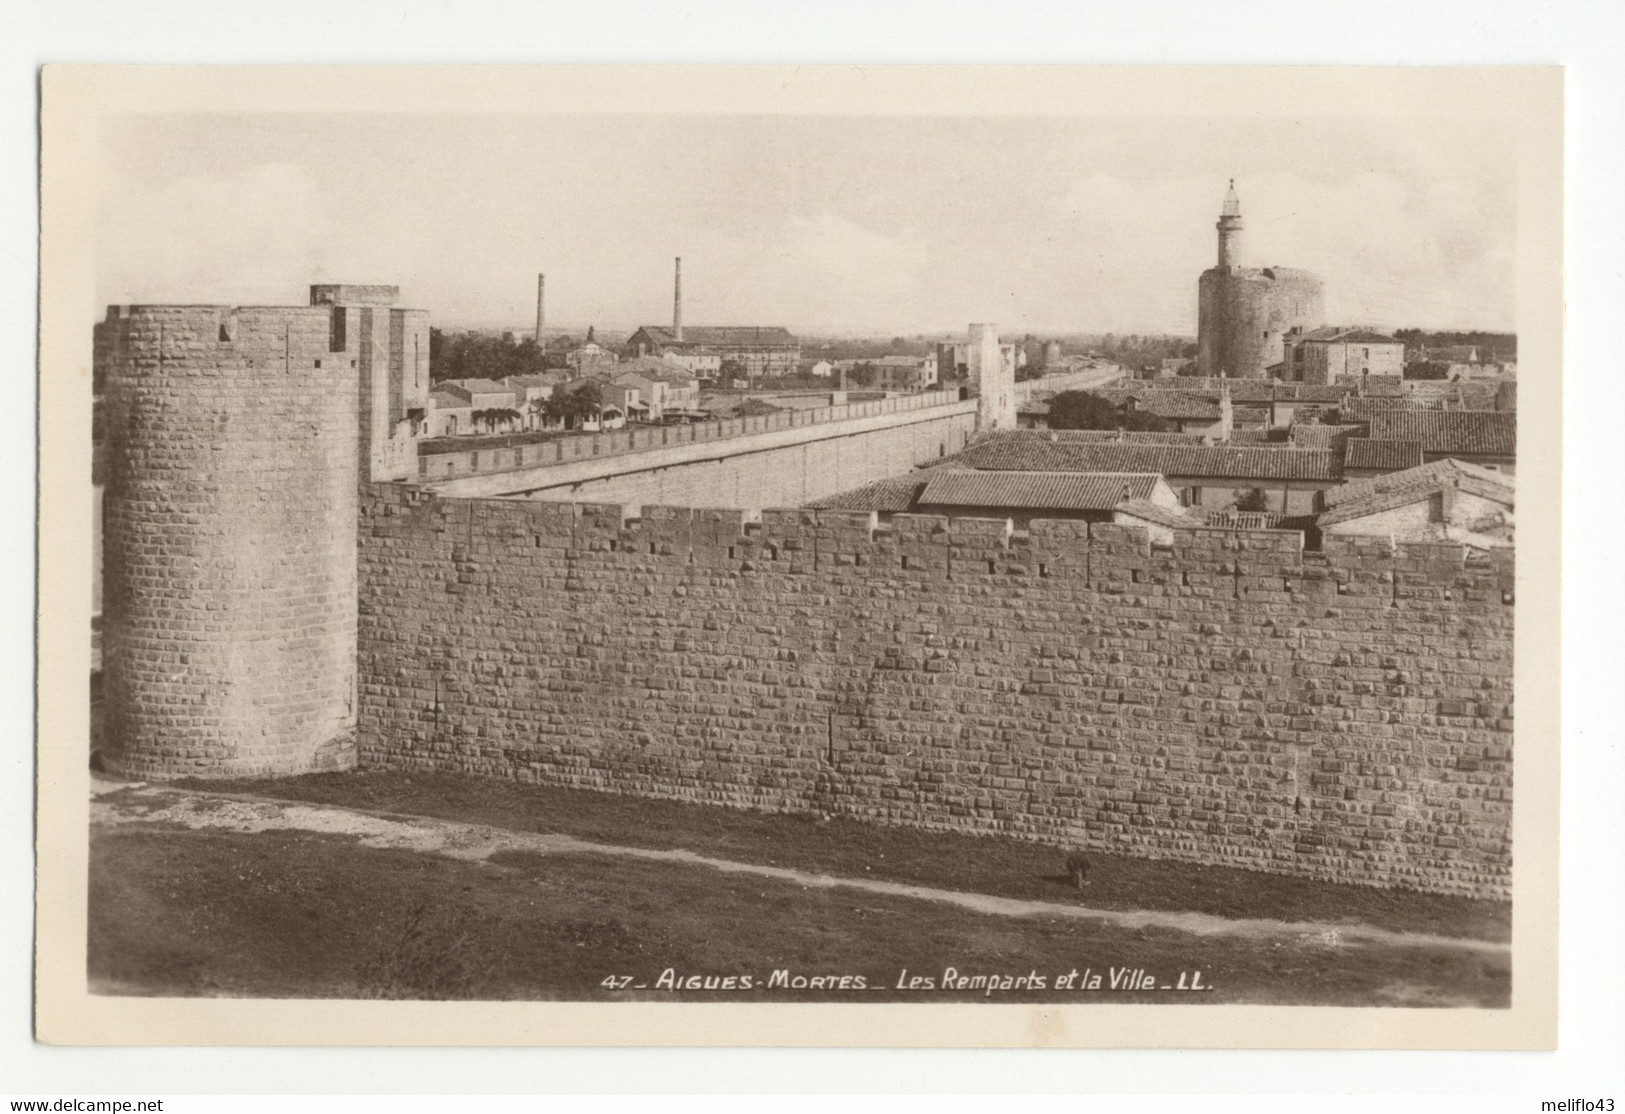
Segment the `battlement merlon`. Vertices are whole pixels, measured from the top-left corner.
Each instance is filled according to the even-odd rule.
[[[640,540],[643,552],[651,541],[666,555],[687,553],[686,546],[738,545],[740,555],[767,547],[799,551],[813,545],[877,556],[905,544],[916,554],[930,548],[1020,551],[1024,560],[1052,563],[1056,575],[1089,568],[1089,576],[1156,568],[1247,577],[1288,577],[1297,585],[1323,580],[1328,591],[1337,585],[1366,585],[1362,592],[1392,592],[1392,586],[1458,588],[1511,593],[1516,561],[1511,549],[1482,553],[1457,544],[1395,542],[1391,537],[1327,536],[1322,552],[1305,551],[1303,533],[1294,530],[1205,527],[1178,531],[1171,545],[1156,545],[1146,527],[1131,524],[1035,519],[1019,532],[1010,519],[903,514],[882,525],[872,512],[801,508],[767,508],[758,512],[674,506],[445,497],[409,484],[368,485],[363,498],[364,513],[376,519],[425,514],[484,524],[476,532],[487,532],[499,521],[510,521],[516,536]],[[464,526],[447,538],[467,534]]]

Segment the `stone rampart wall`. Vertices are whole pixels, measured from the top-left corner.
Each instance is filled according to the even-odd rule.
[[[421,490],[381,485],[364,490],[360,551],[360,759],[367,766],[440,769],[766,810],[842,813],[901,824],[1011,834],[1061,844],[1390,886],[1499,897],[1508,893],[1511,798],[1512,570],[1510,555],[1470,560],[1462,549],[1329,537],[1325,554],[1302,554],[1296,532],[1189,530],[1164,549],[1130,526],[1041,521],[1012,536],[1005,522],[900,515],[885,529],[863,514],[795,510],[749,513],[650,507],[632,521],[616,506],[438,498]]]

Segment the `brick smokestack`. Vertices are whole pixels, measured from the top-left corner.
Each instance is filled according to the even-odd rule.
[[[538,347],[543,347],[545,316],[545,274],[538,274],[535,328],[535,341]]]
[[[675,263],[673,326],[673,339],[679,341],[683,340],[682,313],[681,266],[681,258],[677,257]]]

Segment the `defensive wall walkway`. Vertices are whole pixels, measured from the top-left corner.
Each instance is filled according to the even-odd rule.
[[[641,476],[697,465],[712,465],[734,458],[785,451],[831,440],[865,439],[922,426],[952,426],[955,437],[945,430],[929,445],[929,456],[958,450],[975,425],[976,400],[960,398],[957,391],[936,391],[866,402],[690,424],[618,430],[516,446],[424,454],[419,461],[419,481],[442,495],[473,497],[528,495],[540,497],[579,497],[584,484],[599,487],[620,477]],[[914,442],[919,441],[919,452],[928,451],[917,429],[905,438],[910,444],[903,470],[917,462]],[[755,467],[773,463],[760,458]]]

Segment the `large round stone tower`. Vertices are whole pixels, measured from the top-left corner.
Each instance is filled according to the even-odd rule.
[[[1217,266],[1202,273],[1199,280],[1199,366],[1202,376],[1241,378],[1266,378],[1284,360],[1284,339],[1294,328],[1306,331],[1322,324],[1324,315],[1322,279],[1307,271],[1281,267],[1249,268],[1244,265],[1242,216],[1232,179],[1217,222],[1218,242]]]
[[[397,479],[399,461],[416,461],[414,438],[427,384],[427,314],[341,304],[358,297],[387,307],[395,288],[317,287],[306,307],[113,306],[96,331],[97,373],[103,377],[107,459],[104,516],[103,675],[105,710],[99,757],[109,771],[142,777],[290,774],[354,762],[358,488],[363,479]]]

